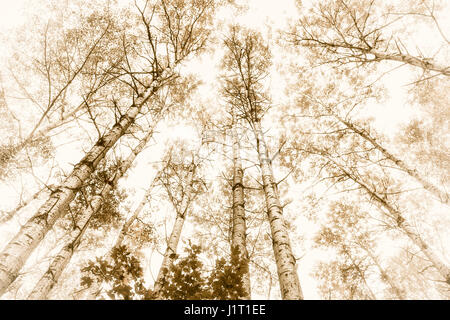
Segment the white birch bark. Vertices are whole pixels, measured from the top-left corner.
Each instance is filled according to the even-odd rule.
[[[415,244],[428,259],[429,261],[442,277],[445,282],[450,285],[450,269],[433,251],[416,231],[406,222],[401,213],[397,210],[389,203],[361,181],[352,175],[330,158],[327,158],[338,166],[341,171],[360,186],[368,195],[386,209],[389,214],[389,218],[394,219],[397,223],[398,228]]]
[[[189,175],[187,186],[187,194],[184,195],[180,206],[176,206],[174,203],[175,210],[177,215],[169,238],[161,266],[159,270],[158,275],[155,281],[153,290],[158,297],[160,295],[160,291],[163,287],[167,270],[169,270],[175,258],[179,241],[185,220],[188,214],[190,207],[191,202],[190,193],[192,189],[192,185],[195,173],[196,167],[193,162]]]
[[[303,295],[298,276],[297,271],[296,261],[293,254],[287,229],[283,219],[281,206],[276,183],[274,180],[272,165],[269,156],[260,122],[255,120],[253,129],[256,138],[265,196],[268,216],[272,235],[273,247],[276,263],[282,298],[286,300],[296,300],[303,299]]]
[[[56,190],[52,193],[47,201],[40,207],[35,215],[22,227],[18,233],[8,244],[0,255],[0,295],[4,293],[8,286],[15,280],[28,257],[52,227],[57,219],[65,214],[70,203],[74,198],[76,194],[95,169],[97,165],[109,150],[126,131],[135,120],[145,102],[155,93],[159,85],[155,82],[137,98],[134,103],[112,128],[101,138],[97,142],[86,155],[74,168],[72,172]]]
[[[129,230],[130,227],[137,218],[144,207],[148,203],[148,199],[151,193],[155,181],[153,181],[151,185],[147,191],[136,209],[131,217],[129,217],[122,227],[114,245],[109,251],[110,254],[114,248],[117,248],[122,245],[122,243]],[[90,295],[92,299],[95,299],[102,290],[102,283],[94,282],[89,289]]]
[[[60,251],[52,261],[47,271],[37,283],[27,299],[30,300],[40,300],[45,299],[58,280],[63,271],[69,262],[73,254],[79,245],[83,234],[87,228],[92,217],[100,210],[105,198],[116,186],[119,180],[131,166],[137,156],[144,148],[153,135],[153,130],[150,130],[143,140],[134,148],[128,158],[124,161],[115,175],[111,177],[105,185],[100,194],[94,196],[86,208],[81,214],[77,223],[77,227],[70,235],[68,242]]]
[[[405,297],[400,289],[396,285],[393,279],[392,278],[381,265],[378,258],[375,255],[370,248],[368,248],[362,245],[359,246],[368,254],[368,255],[377,267],[383,280],[384,281],[389,285],[393,293],[394,293],[398,300],[403,300],[406,298]]]
[[[162,288],[164,284],[165,277],[167,272],[170,268],[175,258],[179,241],[185,220],[185,215],[187,212],[183,214],[178,213],[174,224],[172,230],[165,252],[164,256],[163,261],[159,270],[157,278],[154,285],[154,292],[158,294]]]
[[[450,76],[450,67],[446,66],[440,65],[430,60],[427,60],[415,57],[408,54],[399,53],[399,54],[386,53],[372,49],[368,50],[364,50],[365,52],[373,54],[377,60],[388,60],[400,62],[414,66],[419,67],[425,70],[435,71],[447,76]]]
[[[392,53],[384,52],[371,48],[365,48],[348,44],[333,43],[307,37],[301,40],[311,42],[305,46],[312,47],[339,48],[348,49],[351,53],[348,55],[348,58],[368,62],[384,60],[387,60],[399,62],[421,68],[425,70],[435,71],[446,76],[450,76],[450,67],[434,62],[432,59],[420,58],[407,54],[399,52],[400,53]],[[367,55],[374,55],[372,57]],[[342,57],[347,57],[346,55]]]
[[[409,167],[401,160],[395,156],[378,143],[377,141],[364,131],[357,128],[351,123],[334,114],[337,119],[342,123],[349,129],[360,136],[364,139],[369,142],[378,150],[388,159],[394,163],[402,170],[415,179],[423,186],[423,188],[435,196],[436,196],[439,201],[445,204],[449,204],[450,198],[448,194],[432,184],[425,179],[419,174],[417,170]]]
[[[243,181],[243,174],[242,163],[240,153],[240,146],[238,133],[236,127],[236,119],[234,119],[232,128],[233,148],[233,180],[232,191],[233,199],[232,210],[233,214],[232,219],[232,231],[231,244],[232,248],[238,248],[239,255],[239,259],[245,264],[246,270],[243,270],[243,276],[242,280],[244,289],[246,293],[241,299],[246,300],[251,300],[251,289],[249,267],[249,259],[246,244],[246,226],[245,205]]]
[[[121,229],[114,245],[113,248],[116,248],[122,245],[122,243],[129,230],[129,229],[134,222],[138,217],[140,213],[144,207],[149,201],[149,198],[153,189],[154,184],[155,180],[154,180],[146,192],[138,206],[133,213],[127,220],[124,224]]]
[[[100,209],[102,202],[102,196],[96,195],[90,202],[89,207],[84,210],[77,222],[77,228],[70,233],[69,241],[58,253],[53,259],[47,270],[34,287],[30,294],[28,295],[27,300],[45,300],[53,287],[57,284],[59,278],[71,259],[73,254],[77,249],[81,241],[81,239],[93,215]],[[110,187],[106,188],[110,190]]]

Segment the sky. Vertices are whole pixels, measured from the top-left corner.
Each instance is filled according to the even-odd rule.
[[[295,15],[294,0],[249,0],[248,4],[249,10],[243,16],[230,18],[230,12],[222,11],[222,18],[260,30],[264,33],[269,31],[269,25],[272,30],[285,27],[287,22]],[[387,76],[385,80],[389,89],[390,97],[386,103],[374,105],[373,114],[377,120],[377,125],[382,131],[391,132],[390,128],[394,128],[405,121],[410,107],[405,103],[407,89],[404,85],[404,79],[411,76],[410,70],[404,69]],[[22,24],[26,20],[22,9],[31,0],[0,0],[0,30],[5,36],[13,28]],[[208,84],[213,84],[216,80],[218,65],[220,61],[220,54],[213,57],[204,57],[199,61],[195,61],[191,64],[190,68],[201,76],[205,84],[202,95],[205,100],[209,98],[214,99],[211,88]],[[319,298],[314,281],[310,275],[315,258],[307,256],[301,263],[302,269],[298,271],[306,299],[315,299]],[[134,199],[140,199],[150,178],[151,173],[140,174],[138,170],[132,170],[127,185],[134,187],[135,191]],[[17,231],[21,224],[32,214],[32,210],[25,211],[21,214],[21,218],[7,228],[1,228],[0,243],[3,238],[9,238]],[[73,154],[70,145],[58,150],[57,161],[68,169],[72,164]],[[282,83],[274,75],[272,88],[275,101],[283,99],[284,92],[282,87],[277,87],[276,83]],[[44,250],[40,254],[36,253],[30,260],[27,266],[32,267],[33,263],[49,253]],[[185,132],[186,128],[180,127],[170,133],[174,136],[182,136]],[[157,159],[162,150],[156,151],[152,149],[150,159]],[[159,258],[155,258],[155,263],[151,266],[153,275],[157,271]],[[15,198],[11,197],[3,200],[14,202]],[[420,38],[426,38],[426,34],[420,33]],[[148,164],[151,160],[141,163],[141,166]],[[309,228],[303,225],[300,230]],[[9,54],[3,50],[2,55]]]
[[[1,14],[0,27],[2,31],[6,29],[11,28],[23,22],[24,15],[23,14],[23,6],[27,0],[0,0],[0,10]]]

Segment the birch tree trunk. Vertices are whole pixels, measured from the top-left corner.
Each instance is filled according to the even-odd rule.
[[[130,227],[139,215],[142,210],[147,203],[155,182],[154,180],[149,188],[131,217],[127,219],[127,220],[124,224],[121,229],[114,245],[109,251],[110,254],[114,248],[121,246],[124,239],[127,234]],[[101,288],[102,284],[98,282],[93,282],[91,285],[89,290],[91,298],[94,299],[101,292]]]
[[[158,295],[164,284],[165,277],[168,270],[171,266],[175,258],[176,253],[178,244],[181,234],[185,220],[187,211],[183,214],[178,213],[174,224],[172,230],[165,252],[162,264],[159,270],[157,278],[154,285],[154,292]]]
[[[98,195],[91,200],[89,205],[81,215],[77,223],[76,229],[70,234],[69,241],[58,253],[53,259],[47,270],[34,287],[30,294],[28,295],[27,300],[45,300],[53,287],[57,284],[59,278],[71,259],[73,254],[77,249],[81,241],[82,236],[87,228],[92,217],[101,207],[102,197]]]
[[[241,270],[243,275],[242,281],[243,283],[243,287],[246,293],[247,294],[240,299],[251,300],[251,292],[248,254],[246,246],[246,228],[245,205],[243,182],[243,174],[242,163],[240,153],[240,146],[238,133],[236,127],[236,119],[233,119],[232,135],[233,137],[233,183],[232,188],[233,200],[232,209],[233,213],[232,220],[232,232],[231,243],[232,249],[237,247],[239,254],[239,259],[244,265],[240,267],[246,270]]]
[[[269,156],[260,122],[255,120],[253,128],[257,144],[259,159],[262,175],[263,185],[266,201],[267,212],[270,225],[274,252],[279,280],[281,293],[282,298],[286,300],[295,300],[304,299],[297,272],[296,261],[293,255],[289,237],[286,226],[283,220],[282,211],[276,183],[274,180],[272,165]]]
[[[161,266],[159,270],[158,275],[155,281],[154,288],[153,290],[159,298],[160,291],[164,284],[166,274],[168,270],[172,265],[175,258],[179,241],[185,220],[191,203],[189,193],[191,192],[191,188],[196,168],[194,163],[192,163],[193,166],[189,174],[188,183],[188,194],[183,196],[182,204],[178,207],[174,204],[175,209],[177,214],[167,245]]]
[[[347,43],[335,43],[313,38],[314,37],[307,36],[303,38],[299,40],[309,42],[305,46],[312,47],[317,47],[326,48],[327,50],[339,55],[343,58],[353,58],[358,61],[369,62],[374,62],[384,60],[394,61],[421,68],[424,70],[434,71],[446,76],[450,76],[450,67],[442,65],[433,61],[432,59],[420,58],[402,52],[396,53],[390,53],[381,51],[371,48],[357,46]],[[340,48],[348,51],[348,53],[343,52],[339,53],[335,50]]]
[[[446,283],[450,285],[450,269],[430,248],[418,233],[406,222],[401,213],[397,210],[389,203],[357,178],[344,169],[332,159],[328,158],[331,161],[348,177],[356,183],[373,199],[389,212],[389,218],[393,219],[397,222],[397,227],[415,244],[428,259],[433,266],[443,278]]]
[[[12,219],[21,209],[25,207],[31,202],[37,199],[43,193],[49,189],[51,189],[51,186],[45,186],[39,190],[32,196],[28,199],[20,203],[15,208],[11,210],[6,212],[2,212],[0,218],[0,223],[4,223]]]
[[[22,227],[18,233],[8,244],[0,255],[0,295],[4,293],[8,286],[15,280],[26,261],[32,252],[52,227],[58,218],[64,216],[70,203],[73,199],[84,183],[91,175],[100,161],[110,149],[127,130],[134,121],[143,106],[148,100],[158,89],[158,83],[155,82],[148,88],[136,99],[134,103],[112,128],[102,137],[97,142],[80,162],[77,163],[71,173],[57,189],[52,193],[47,201],[40,207],[35,215]]]
[[[372,260],[377,267],[380,273],[382,278],[390,287],[396,296],[398,300],[403,300],[406,298],[405,297],[400,289],[396,286],[394,281],[386,271],[381,265],[377,258],[370,248],[365,247],[367,246],[360,245],[360,246],[368,255]]]
[[[153,135],[153,130],[150,130],[143,140],[137,145],[129,156],[123,163],[116,174],[110,178],[103,188],[100,194],[95,195],[81,215],[77,223],[77,227],[71,234],[68,242],[60,251],[51,263],[47,271],[37,283],[27,299],[30,300],[40,300],[45,299],[58,280],[63,271],[69,262],[73,254],[78,247],[83,234],[87,228],[92,217],[100,210],[105,198],[116,186],[119,180],[131,166],[137,156],[144,148]]]
[[[122,246],[121,245],[131,226],[137,218],[144,207],[149,201],[148,199],[150,196],[153,189],[154,184],[154,180],[146,192],[138,206],[133,213],[127,220],[122,227],[118,237],[113,248],[118,248],[116,247]]]
[[[449,203],[450,198],[448,194],[432,184],[425,179],[418,173],[416,169],[409,168],[404,162],[395,156],[387,150],[382,146],[364,130],[358,129],[356,126],[333,113],[335,117],[349,129],[360,136],[364,139],[370,143],[388,159],[397,165],[401,169],[419,182],[423,187],[426,190],[437,197],[442,203],[447,204]]]
[[[427,60],[415,57],[408,54],[401,53],[397,54],[387,53],[379,51],[372,49],[368,50],[363,50],[363,51],[374,55],[377,60],[388,60],[395,61],[407,64],[421,68],[425,70],[429,70],[438,72],[446,76],[450,76],[450,67],[437,64],[437,63]]]

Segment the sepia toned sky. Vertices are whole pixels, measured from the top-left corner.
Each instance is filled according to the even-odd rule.
[[[407,67],[395,71],[383,78],[389,97],[382,103],[375,104],[370,108],[378,129],[387,135],[394,135],[397,127],[409,120],[414,114],[407,98],[409,87],[405,85],[405,79],[413,81],[416,74]],[[231,11],[223,10],[218,18],[225,23],[237,23],[258,30],[265,35],[270,35],[275,43],[277,35],[277,29],[284,29],[289,21],[296,16],[294,0],[251,0],[238,2],[246,2],[249,10],[238,16],[233,16]],[[220,103],[215,94],[217,77],[222,52],[216,52],[193,61],[186,69],[195,73],[204,81],[199,94],[203,100],[212,103]],[[130,206],[139,201],[153,174],[144,168],[151,162],[156,161],[164,149],[160,146],[142,153],[145,160],[141,160],[131,172],[123,185],[134,190],[134,196],[127,200]],[[41,0],[0,0],[0,30],[2,34],[1,42],[6,38],[9,30],[21,25],[25,22],[24,7],[32,3],[37,9]],[[311,275],[312,269],[318,257],[313,254],[303,253],[299,247],[298,252],[302,258],[299,263],[299,275],[303,290],[306,299],[320,299],[315,282]],[[277,63],[282,64],[284,56],[280,49],[275,47],[274,52],[275,60],[271,80],[271,92],[274,102],[281,105],[289,100],[282,79],[282,75],[276,72]],[[73,164],[73,159],[81,155],[81,149],[68,145],[57,150],[56,160],[62,168],[69,170]],[[21,214],[21,218],[14,221],[6,226],[0,226],[0,250],[32,213],[32,209]],[[417,43],[422,47],[427,46],[434,47],[434,39],[427,38],[429,30],[416,30]],[[189,128],[179,126],[168,133],[162,133],[159,137],[165,138],[188,135]],[[3,208],[16,201],[17,195],[11,196],[7,193],[14,189],[9,186],[8,192],[4,189],[0,190],[2,204]],[[162,256],[155,252],[147,271],[156,276]],[[26,266],[31,269],[34,263],[42,260],[49,252],[36,250]],[[314,229],[306,219],[297,221],[299,230],[308,238],[307,232]],[[293,186],[290,196],[294,198],[301,192],[303,186]],[[443,28],[450,31],[450,20],[443,19]],[[0,54],[4,57],[9,54],[6,46],[1,49]],[[0,64],[3,78],[4,60]],[[262,296],[253,296],[254,299],[266,299]]]

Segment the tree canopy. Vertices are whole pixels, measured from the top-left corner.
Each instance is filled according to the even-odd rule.
[[[0,64],[0,195],[0,295],[3,299],[234,300],[257,299],[450,299],[450,133],[449,129],[450,45],[450,4],[443,0],[388,1],[384,0],[288,0],[282,1],[240,0],[111,0],[37,1],[23,0],[22,18],[1,37],[3,48]]]

